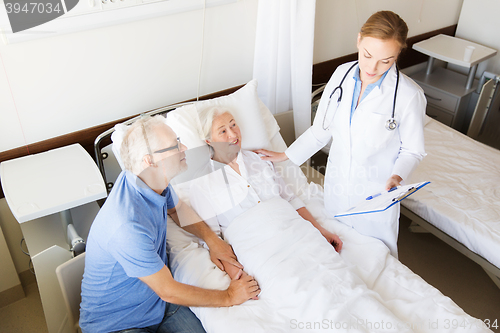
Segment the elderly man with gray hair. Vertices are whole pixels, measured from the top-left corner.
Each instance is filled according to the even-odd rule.
[[[179,226],[181,219],[183,228],[204,240],[210,249],[212,261],[223,270],[221,260],[228,261],[241,268],[230,246],[220,239],[190,207],[179,200],[169,181],[187,168],[185,153],[186,148],[161,116],[138,119],[129,129],[125,135],[120,151],[125,169],[118,177],[110,194],[92,224],[87,243],[85,270],[82,286],[82,297],[80,323],[83,332],[205,332],[200,322],[187,306],[200,306],[219,307],[240,304],[251,298],[255,298],[261,290],[253,277],[239,274],[231,282],[227,290],[208,290],[180,283],[174,280],[168,266],[168,256],[166,246],[167,213]]]

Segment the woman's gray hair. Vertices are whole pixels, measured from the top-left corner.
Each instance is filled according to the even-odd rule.
[[[124,136],[120,149],[120,155],[125,169],[130,171],[138,176],[143,170],[142,163],[144,156],[152,154],[152,152],[158,149],[159,142],[154,130],[155,127],[165,123],[165,117],[159,115],[152,117],[148,116],[140,118],[129,127]]]
[[[213,121],[216,117],[225,113],[233,114],[229,108],[221,106],[215,106],[202,110],[199,114],[199,118],[201,126],[202,131],[201,136],[202,134],[201,140],[211,140],[212,129]]]

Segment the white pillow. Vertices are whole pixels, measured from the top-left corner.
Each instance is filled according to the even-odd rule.
[[[227,107],[233,115],[241,131],[242,141],[242,149],[251,150],[262,148],[283,150],[283,146],[275,146],[273,138],[279,135],[279,127],[274,117],[257,95],[257,80],[252,80],[234,93],[224,96],[208,100],[200,101],[180,107],[168,113],[166,117],[166,124],[170,126],[188,149],[186,153],[188,168],[187,172],[176,176],[172,182],[179,198],[189,204],[189,181],[210,171],[204,168],[210,157],[208,147],[203,139],[202,127],[198,115],[202,111],[215,106]]]
[[[209,152],[206,145],[202,139],[202,131],[198,113],[207,108],[215,106],[225,106],[232,110],[233,115],[240,128],[242,136],[242,149],[251,150],[262,148],[279,151],[284,151],[287,147],[279,133],[279,127],[274,117],[257,95],[257,80],[252,80],[234,93],[224,96],[208,100],[196,102],[181,107],[169,112],[165,121],[180,138],[182,143],[188,147],[187,160],[190,167],[186,173],[177,176],[174,183],[178,184],[183,183],[188,179],[193,179],[192,175],[198,173],[203,167],[204,161],[209,158]],[[286,183],[291,185],[297,194],[303,186],[307,185],[307,181],[300,168],[289,161],[277,163],[277,168],[283,176]],[[111,137],[113,144],[112,149],[122,169],[123,164],[119,155],[121,143],[128,126],[123,124],[117,124]],[[185,195],[179,195],[185,199]]]
[[[234,93],[224,96],[208,100],[196,102],[183,106],[172,111],[167,114],[166,122],[180,138],[182,143],[190,149],[205,145],[204,141],[201,139],[202,135],[201,125],[199,121],[198,113],[207,108],[215,106],[227,106],[233,113],[233,115],[240,128],[242,135],[242,148],[248,150],[263,148],[270,148],[270,141],[279,131],[279,127],[274,117],[266,106],[259,98],[257,94],[257,80],[252,80]],[[123,124],[118,124],[114,126],[115,131],[112,134],[111,139],[113,143],[112,150],[116,157],[121,168],[124,169],[123,163],[120,157],[120,149],[123,138],[128,126]]]
[[[253,80],[235,92],[229,95],[194,103],[195,108],[191,105],[184,106],[168,113],[166,122],[181,139],[181,140],[189,149],[200,146],[205,144],[202,139],[202,131],[198,116],[200,112],[208,108],[216,106],[223,106],[230,109],[241,131],[242,141],[242,149],[251,150],[262,148],[269,148],[270,141],[279,130],[277,122],[269,110],[259,98],[257,94],[257,81]]]

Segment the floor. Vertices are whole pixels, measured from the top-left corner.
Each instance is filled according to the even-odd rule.
[[[43,333],[48,332],[44,316],[39,293],[36,282],[24,287],[26,296],[25,298],[2,308],[0,308],[0,332],[5,333]]]
[[[480,266],[440,240],[430,233],[411,233],[408,228],[411,222],[407,217],[401,215],[400,222],[400,232],[398,241],[399,257],[400,261],[420,276],[427,282],[435,287],[445,295],[449,297],[466,312],[476,318],[486,321],[496,322],[500,327],[500,290]],[[500,332],[500,328],[491,328],[495,332]]]

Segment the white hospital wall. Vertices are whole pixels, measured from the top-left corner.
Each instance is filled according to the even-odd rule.
[[[64,35],[7,45],[0,42],[0,51],[5,67],[0,66],[0,152],[98,125],[147,110],[196,97],[200,56],[202,10],[193,11]],[[456,24],[463,0],[418,1],[410,0],[317,0],[317,11],[314,56],[314,64],[356,52],[356,36],[361,25],[371,13],[384,8],[400,13],[410,26],[410,36]],[[244,84],[252,78],[256,16],[258,0],[241,0],[231,4],[208,8],[206,14],[205,47],[200,88],[201,95]]]
[[[356,43],[357,35],[364,22],[374,13],[380,10],[390,10],[399,14],[407,24],[409,28],[409,37],[457,24],[462,6],[463,0],[373,0],[317,0],[315,34],[314,63],[318,63],[349,54],[357,52]],[[470,0],[471,3],[476,1]]]
[[[202,43],[202,9],[177,14],[132,22],[123,24],[7,45],[0,42],[0,53],[6,69],[0,63],[0,152],[32,143],[91,127],[155,108],[189,99],[197,96],[199,66]],[[246,83],[252,76],[257,0],[241,0],[230,4],[207,8],[206,13],[203,65],[200,87],[200,95],[206,94]]]
[[[6,150],[42,140],[87,128],[146,110],[194,97],[197,93],[198,64],[200,60],[202,11],[195,11],[113,26],[0,47],[8,78],[0,70],[0,92],[2,121],[0,125],[0,151]],[[360,25],[372,12],[383,8],[397,11],[410,24],[410,32],[417,34],[457,23],[461,0],[442,0],[429,11],[430,3],[425,1],[409,6],[407,1],[379,1],[376,6],[367,1],[318,0],[315,48],[315,63],[355,52],[355,37]],[[236,3],[207,9],[205,48],[200,94],[205,94],[244,83],[251,79],[257,0],[242,0]]]

